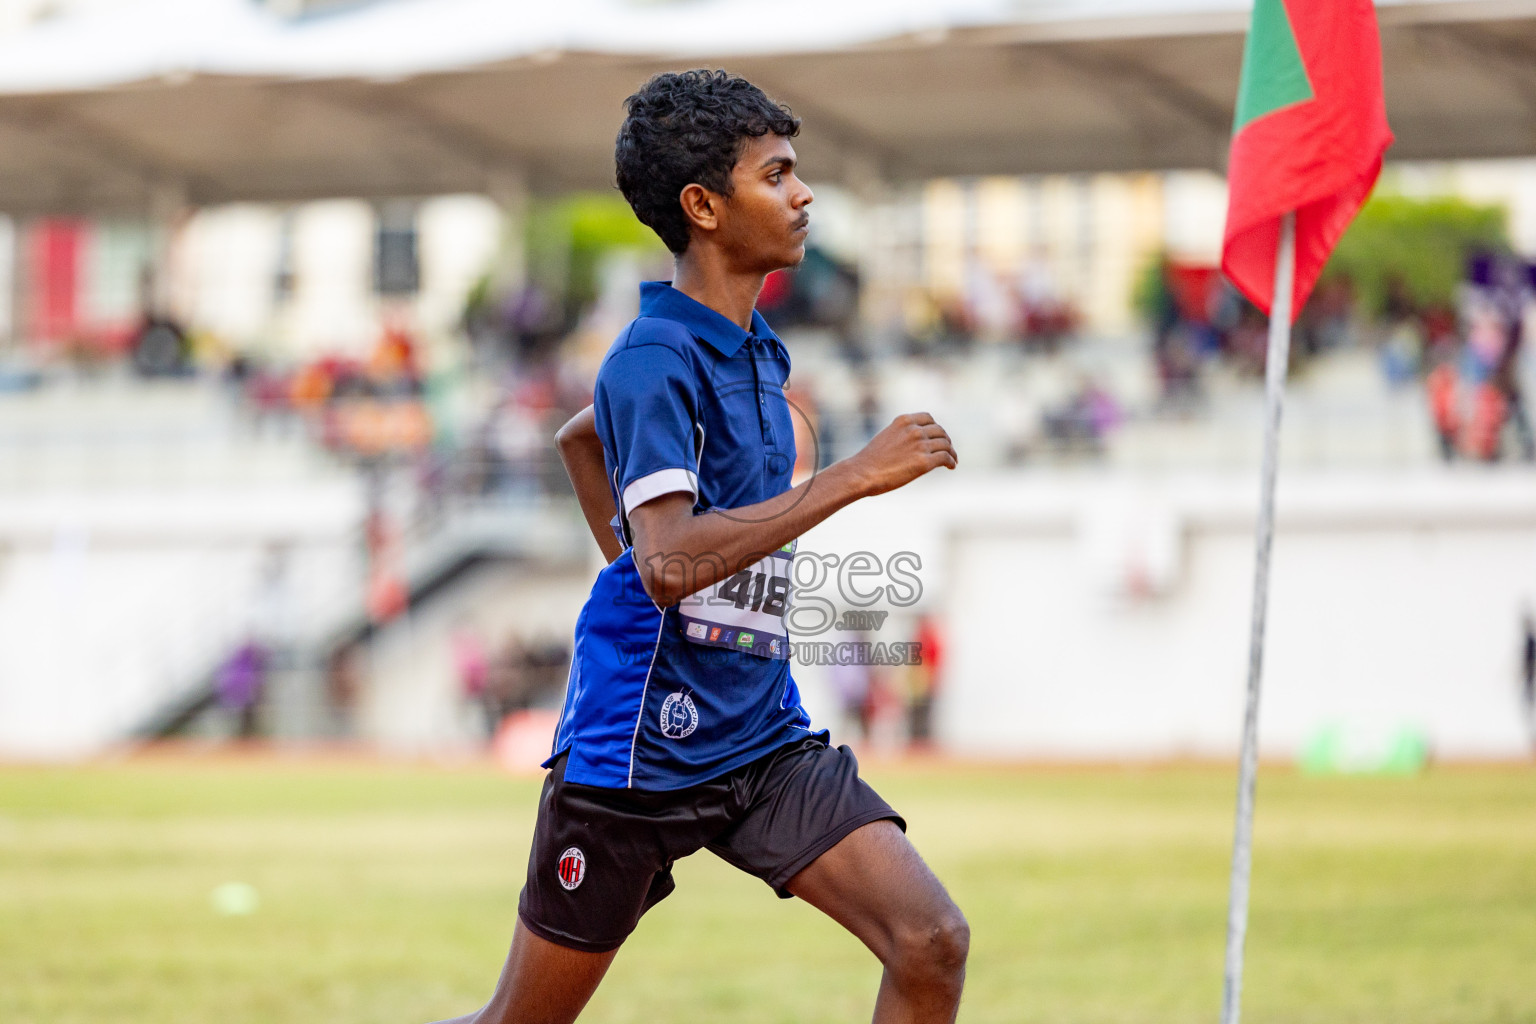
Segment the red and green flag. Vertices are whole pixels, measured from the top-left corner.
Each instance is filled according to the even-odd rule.
[[[1244,56],[1228,170],[1229,202],[1222,257],[1222,271],[1246,296],[1266,312],[1270,311],[1281,219],[1286,212],[1296,212],[1296,257],[1293,314],[1302,308],[1337,241],[1373,187],[1392,136],[1386,121],[1378,30],[1371,0],[1255,0]]]

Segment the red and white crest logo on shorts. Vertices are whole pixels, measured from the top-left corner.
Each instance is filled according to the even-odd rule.
[[[567,890],[573,890],[581,884],[585,876],[586,868],[586,859],[582,850],[573,846],[565,850],[561,855],[558,866],[558,875],[561,885]]]

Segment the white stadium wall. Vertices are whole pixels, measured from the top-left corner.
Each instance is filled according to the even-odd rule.
[[[1237,749],[1246,665],[1253,564],[1252,514],[1257,500],[1257,474],[1131,482],[1092,474],[923,482],[913,494],[859,503],[801,543],[817,552],[912,549],[923,557],[924,600],[913,610],[941,614],[948,639],[937,731],[943,748],[965,755],[1094,760],[1233,755]],[[1520,708],[1518,679],[1522,608],[1536,596],[1536,476],[1473,472],[1378,475],[1292,475],[1281,480],[1261,723],[1261,750],[1266,756],[1293,757],[1327,730],[1359,749],[1405,734],[1423,738],[1432,757],[1517,758],[1529,750]],[[800,670],[817,705],[827,705],[824,672]]]
[[[129,738],[149,718],[205,683],[218,663],[241,643],[272,631],[294,632],[345,598],[361,576],[356,539],[362,516],[360,491],[349,479],[338,482],[104,492],[39,492],[0,500],[0,758],[65,758],[97,754]]]

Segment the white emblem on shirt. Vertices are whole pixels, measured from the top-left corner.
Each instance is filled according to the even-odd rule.
[[[660,709],[659,722],[662,734],[669,739],[682,739],[694,732],[697,727],[699,717],[697,707],[686,692],[679,691],[668,695],[664,700]]]

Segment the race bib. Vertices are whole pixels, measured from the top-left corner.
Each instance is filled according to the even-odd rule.
[[[683,600],[679,605],[682,631],[685,639],[696,644],[730,649],[770,659],[788,659],[790,648],[786,623],[792,597],[792,576],[795,541],[783,547],[724,580]]]

